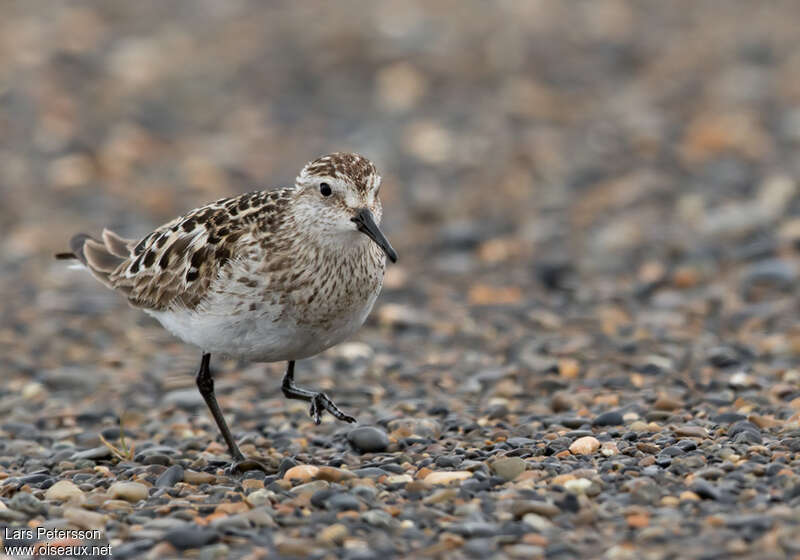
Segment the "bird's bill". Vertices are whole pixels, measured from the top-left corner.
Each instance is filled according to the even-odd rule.
[[[358,231],[365,234],[381,248],[392,263],[397,261],[398,255],[391,245],[374,220],[373,214],[366,208],[361,208],[352,220],[357,226]]]

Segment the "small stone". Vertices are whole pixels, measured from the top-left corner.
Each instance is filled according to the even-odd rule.
[[[170,488],[184,479],[184,470],[182,466],[178,465],[173,465],[165,470],[156,480],[155,486],[159,488]]]
[[[94,460],[103,459],[111,457],[111,450],[105,446],[101,446],[74,453],[70,458],[73,462],[82,459]]]
[[[565,358],[558,361],[558,365],[559,375],[567,379],[575,379],[579,375],[580,371],[580,365],[578,361],[574,359],[569,358]]]
[[[319,466],[316,478],[332,482],[339,482],[356,478],[358,476],[351,471],[339,468],[328,466]]]
[[[600,441],[596,438],[592,436],[585,436],[575,440],[569,447],[570,452],[575,455],[581,455],[592,454],[600,448]]]
[[[75,484],[69,480],[60,480],[48,489],[45,494],[45,499],[60,502],[69,502],[81,505],[86,502],[86,497],[83,491]]]
[[[601,449],[601,454],[606,457],[610,457],[619,454],[619,450],[616,443],[612,441],[602,442]]]
[[[518,457],[506,457],[494,461],[491,466],[493,471],[502,478],[507,481],[512,481],[525,471],[527,467],[526,461]]]
[[[425,477],[424,481],[429,484],[449,484],[453,482],[465,480],[472,477],[474,473],[467,471],[433,471]]]
[[[107,492],[108,497],[112,499],[118,499],[125,500],[132,503],[147,499],[148,495],[148,487],[141,483],[135,482],[116,482],[110,486]]]
[[[554,527],[553,523],[547,518],[542,516],[535,513],[526,513],[522,518],[522,522],[541,532],[546,531]]]
[[[386,450],[390,442],[386,432],[378,428],[370,426],[363,426],[354,429],[349,432],[347,436],[348,441],[352,444],[354,448],[363,453],[370,452],[380,452]]]
[[[10,509],[32,516],[43,514],[47,511],[47,505],[28,492],[19,492],[14,495],[9,504]]]
[[[74,525],[82,529],[91,530],[103,529],[108,519],[106,515],[80,508],[69,507],[64,509],[63,514],[64,518]]]
[[[592,481],[588,479],[584,478],[579,478],[572,480],[568,481],[564,484],[564,488],[568,491],[574,494],[578,495],[582,494],[586,494],[589,489],[592,485]]]
[[[212,474],[203,472],[199,472],[186,469],[183,476],[183,482],[194,485],[207,484],[212,483],[216,481],[216,476]]]
[[[309,493],[312,494],[318,491],[329,487],[331,485],[327,481],[319,480],[315,480],[295,487],[291,489],[292,493],[297,495]]]
[[[308,540],[288,537],[279,534],[274,537],[276,551],[281,555],[293,557],[308,558],[314,554],[315,550],[313,542]]]
[[[271,503],[270,502],[270,498],[276,494],[269,490],[261,488],[263,489],[256,490],[252,492],[245,497],[245,502],[254,507],[257,507]]]
[[[797,286],[798,278],[798,268],[792,261],[777,259],[768,259],[749,266],[743,273],[741,279],[741,291],[747,300],[759,300],[762,291],[773,290],[780,292],[788,292]]]
[[[427,505],[435,504],[447,501],[451,501],[455,499],[458,495],[458,490],[451,488],[444,488],[435,491],[427,497],[423,499],[423,503]]]
[[[413,481],[413,477],[408,474],[404,473],[402,474],[397,474],[388,476],[385,480],[385,484],[389,485],[400,484],[407,484]]]
[[[189,527],[171,530],[164,535],[164,540],[179,550],[185,550],[203,547],[216,541],[218,538],[216,531],[200,527]]]
[[[319,472],[319,467],[312,465],[297,465],[287,470],[283,477],[284,480],[291,481],[307,482],[313,480]]]
[[[719,500],[721,496],[720,491],[715,487],[706,481],[700,480],[692,484],[691,491],[701,498],[713,500]]]
[[[336,523],[325,528],[318,534],[318,539],[321,543],[328,544],[338,544],[342,542],[349,533],[348,527],[340,523]]]
[[[656,410],[667,411],[679,410],[679,409],[683,408],[683,403],[679,400],[665,395],[661,395],[654,403],[653,406]]]
[[[516,500],[512,502],[511,511],[515,517],[520,518],[527,514],[532,513],[542,516],[553,517],[559,514],[561,510],[557,505],[547,502],[536,500]]]
[[[361,507],[361,503],[360,500],[351,494],[345,493],[339,493],[332,496],[325,501],[325,505],[328,510],[335,511],[359,511]]]
[[[679,436],[687,437],[706,438],[708,437],[708,431],[701,426],[694,426],[688,425],[686,426],[680,426],[675,429],[675,434]]]
[[[622,414],[618,411],[609,411],[599,415],[593,420],[592,424],[595,426],[609,426],[622,425],[624,421]]]

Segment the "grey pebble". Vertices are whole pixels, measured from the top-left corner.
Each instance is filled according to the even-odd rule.
[[[184,470],[182,466],[178,465],[173,465],[166,469],[156,480],[155,487],[164,488],[172,487],[179,482],[183,480]]]
[[[370,426],[364,426],[353,429],[349,432],[347,436],[348,441],[358,450],[362,452],[378,452],[386,450],[389,445],[389,440],[386,432],[378,428]]]
[[[358,511],[360,508],[361,504],[360,500],[351,494],[347,493],[340,493],[332,496],[325,500],[325,505],[327,509],[334,511],[349,511],[347,510]]]
[[[111,452],[109,448],[105,446],[99,446],[97,447],[74,453],[70,458],[74,461],[82,459],[92,460],[103,459],[111,457]]]
[[[31,494],[26,492],[19,492],[13,496],[9,504],[9,507],[14,510],[33,516],[44,514],[47,510],[47,505]]]
[[[704,480],[700,480],[691,485],[691,490],[703,499],[715,500],[719,500],[721,496],[719,489]]]
[[[189,527],[171,530],[164,535],[164,540],[168,542],[177,549],[183,550],[202,547],[212,543],[218,539],[218,535],[216,531],[198,527]]]
[[[619,411],[609,411],[599,415],[593,420],[592,424],[595,426],[610,426],[621,425],[624,423],[623,416]]]

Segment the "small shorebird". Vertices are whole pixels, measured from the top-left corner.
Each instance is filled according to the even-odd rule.
[[[256,191],[212,202],[171,221],[138,240],[125,239],[106,229],[100,241],[82,233],[70,240],[71,252],[55,255],[62,259],[77,259],[104,285],[126,296],[130,304],[145,311],[181,340],[201,348],[202,356],[196,382],[239,470],[265,467],[256,460],[245,458],[236,444],[215,397],[213,380],[208,366],[213,352],[255,362],[289,361],[281,389],[287,398],[309,401],[311,418],[319,425],[323,410],[348,423],[356,419],[342,412],[326,394],[294,385],[294,360],[310,357],[348,338],[363,324],[381,289],[386,258],[395,263],[397,254],[378,226],[383,210],[378,196],[381,180],[373,163],[358,154],[334,153],[310,162],[303,168],[292,187],[269,191]]]

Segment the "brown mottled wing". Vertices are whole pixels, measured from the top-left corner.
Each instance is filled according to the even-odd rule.
[[[264,208],[283,195],[283,191],[256,191],[231,198],[221,199],[192,211],[158,228],[136,243],[129,251],[128,257],[108,276],[111,287],[125,293],[133,306],[158,311],[180,308],[195,309],[207,295],[210,286],[230,260],[236,258],[235,251],[242,238],[250,238],[259,227]]]

